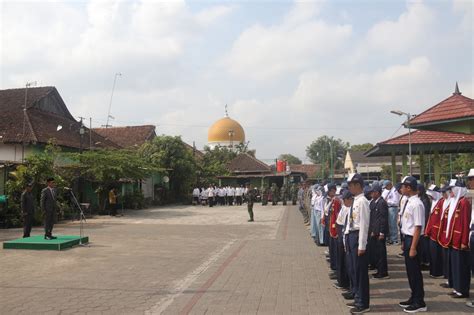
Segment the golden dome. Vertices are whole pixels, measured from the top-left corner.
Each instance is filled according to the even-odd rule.
[[[236,121],[228,117],[225,117],[215,122],[209,129],[208,132],[208,143],[227,143],[232,142],[237,143],[241,143],[245,142],[245,133],[241,125]]]

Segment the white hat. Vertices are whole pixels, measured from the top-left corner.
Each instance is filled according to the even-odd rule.
[[[467,176],[468,178],[473,177],[474,177],[474,168],[471,168]]]

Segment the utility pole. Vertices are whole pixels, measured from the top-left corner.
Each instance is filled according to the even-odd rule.
[[[23,110],[23,123],[22,142],[22,163],[24,162],[25,154],[25,134],[26,130],[27,110],[27,96],[28,88],[31,86],[36,86],[37,82],[35,81],[31,82],[27,82],[25,85],[25,98]]]
[[[113,87],[112,88],[111,97],[110,99],[108,112],[107,119],[105,127],[106,128],[110,127],[109,122],[110,117],[111,119],[111,109],[113,97],[114,92],[117,78],[118,76],[122,76],[122,74],[120,73],[116,73],[114,77]]]

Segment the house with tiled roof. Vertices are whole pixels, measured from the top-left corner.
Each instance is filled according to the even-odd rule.
[[[0,110],[2,114],[0,121],[0,194],[2,194],[7,170],[11,165],[22,163],[27,156],[33,153],[42,151],[49,142],[51,142],[69,151],[93,148],[120,148],[117,144],[88,129],[72,116],[56,88],[50,87],[41,87],[0,90]]]
[[[397,177],[395,162],[395,156],[402,156],[402,175],[408,175],[407,158],[410,154],[418,157],[420,173],[419,177],[422,182],[433,181],[439,185],[442,177],[449,179],[453,177],[452,171],[441,175],[440,155],[448,154],[450,163],[453,154],[466,153],[474,154],[474,100],[462,95],[456,82],[455,91],[451,96],[412,118],[403,124],[409,129],[408,133],[378,143],[364,154],[369,157],[384,156],[392,156],[392,180]],[[414,131],[409,130],[412,128],[419,129]],[[424,171],[428,169],[426,176]]]
[[[109,127],[105,128],[93,128],[93,132],[94,131],[99,134],[103,137],[108,139],[114,142],[124,148],[133,148],[139,147],[147,141],[151,141],[152,139],[156,137],[155,126],[153,125],[140,125],[138,126]]]

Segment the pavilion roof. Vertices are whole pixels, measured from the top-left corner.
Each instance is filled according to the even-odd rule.
[[[463,96],[456,83],[455,92],[451,96],[437,104],[426,110],[410,120],[410,127],[415,128],[426,125],[437,124],[447,122],[451,122],[474,119],[474,100],[468,97]]]
[[[402,154],[407,154],[409,150],[409,138],[411,137],[412,152],[417,155],[417,152],[430,153],[437,151],[440,153],[470,153],[474,152],[474,135],[460,133],[437,131],[416,130],[409,135],[408,133],[387,140],[376,144],[373,148],[364,153],[367,156],[382,156],[391,155],[393,152],[395,155]]]

